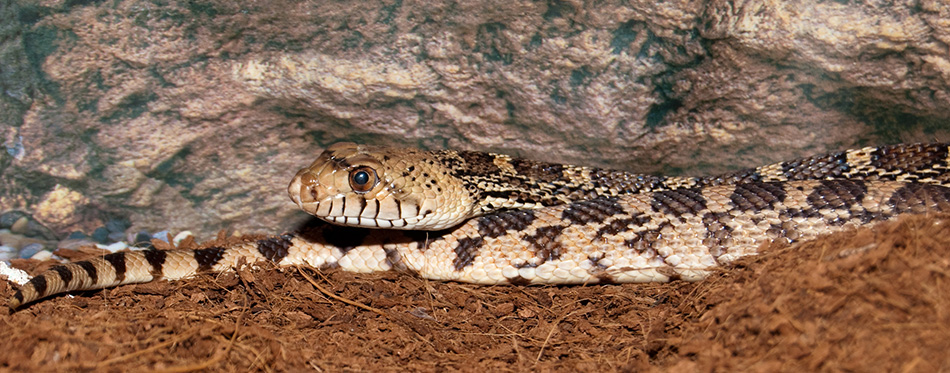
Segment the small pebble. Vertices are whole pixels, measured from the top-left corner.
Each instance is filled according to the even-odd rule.
[[[4,245],[0,245],[0,261],[8,261],[17,258],[17,252],[16,248],[9,246]]]
[[[19,257],[25,259],[31,258],[39,252],[44,250],[43,245],[37,243],[33,243],[27,245],[20,249]]]
[[[109,232],[106,228],[102,227],[98,227],[93,233],[91,237],[93,240],[99,243],[103,243],[104,245],[108,239]]]
[[[152,235],[151,235],[146,231],[139,231],[135,236],[135,241],[137,242],[141,242],[145,241],[146,242],[151,240],[152,239]]]
[[[169,231],[167,230],[163,230],[152,235],[151,237],[157,239],[161,240],[167,243],[168,242],[168,237]]]
[[[66,239],[85,239],[89,237],[83,233],[78,231],[74,231],[68,235]]]
[[[151,237],[148,233],[143,231],[136,234],[132,241],[135,246],[147,247],[151,247]]]
[[[49,240],[56,240],[57,237],[53,231],[48,228],[37,221],[30,219],[27,221],[27,225],[25,229],[25,235],[30,237],[41,238]]]
[[[95,245],[96,243],[87,238],[82,238],[78,239],[68,239],[57,242],[57,249],[64,249],[75,250],[81,247],[86,246]]]
[[[40,260],[46,260],[52,258],[53,255],[51,251],[43,250],[38,252],[29,259]]]
[[[24,234],[27,232],[27,228],[29,224],[29,218],[25,216],[22,216],[11,225],[10,230],[12,233],[19,234]]]

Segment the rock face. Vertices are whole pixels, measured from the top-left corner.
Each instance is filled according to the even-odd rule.
[[[0,3],[0,133],[5,149],[0,155],[0,211],[21,209],[61,234],[75,229],[90,232],[109,218],[130,219],[133,230],[189,229],[205,235],[222,228],[270,233],[286,230],[307,218],[287,200],[285,188],[296,169],[309,163],[326,146],[337,141],[499,151],[539,159],[655,172],[712,173],[858,145],[950,139],[950,4],[940,0],[922,0],[910,5],[889,5],[879,1],[665,1],[599,2],[506,0],[458,2],[398,1],[271,2],[15,1]]]

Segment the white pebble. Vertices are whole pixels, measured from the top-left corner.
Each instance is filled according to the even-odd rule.
[[[41,250],[32,256],[30,259],[37,260],[44,260],[51,259],[53,255],[51,251],[43,250]]]
[[[117,242],[107,245],[97,244],[96,246],[101,249],[107,250],[114,253],[125,249],[128,247],[128,244],[124,242]]]

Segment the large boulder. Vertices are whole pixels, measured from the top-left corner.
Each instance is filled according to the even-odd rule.
[[[5,149],[0,154],[0,211],[23,210],[61,235],[74,229],[89,232],[110,219],[129,219],[132,230],[188,229],[205,236],[221,228],[269,233],[290,229],[308,217],[291,205],[284,189],[297,168],[307,165],[325,146],[340,140],[423,147],[488,150],[553,161],[668,173],[714,173],[848,147],[893,142],[947,139],[950,110],[950,4],[937,0],[885,6],[880,2],[799,1],[651,1],[597,2],[516,0],[449,2],[407,1],[170,1],[11,1],[0,3],[0,133]]]

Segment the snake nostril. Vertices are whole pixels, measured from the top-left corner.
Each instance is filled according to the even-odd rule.
[[[313,200],[317,200],[317,191],[316,189],[311,187],[312,188],[307,188],[309,189],[309,193],[311,197]]]

